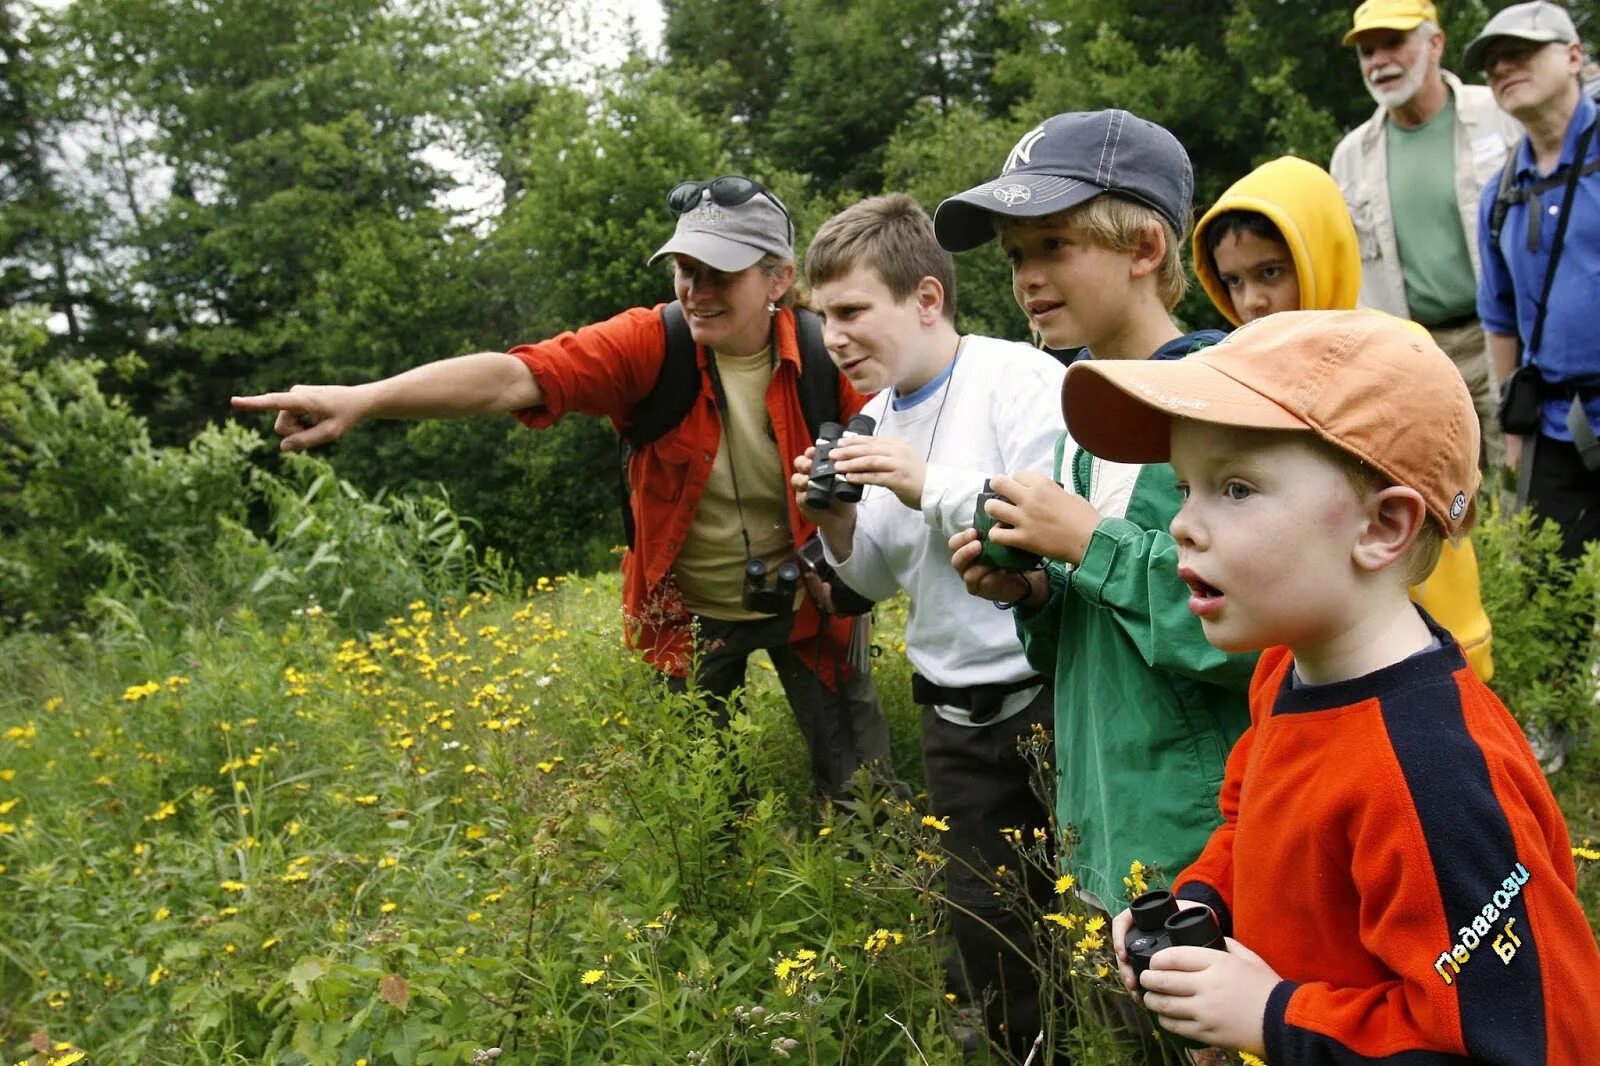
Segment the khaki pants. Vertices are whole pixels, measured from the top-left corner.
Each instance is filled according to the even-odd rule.
[[[1487,338],[1479,322],[1475,320],[1467,324],[1447,329],[1429,330],[1435,342],[1455,363],[1469,389],[1479,420],[1482,443],[1479,466],[1492,475],[1503,467],[1504,440],[1498,419],[1498,383],[1494,379],[1489,355]]]

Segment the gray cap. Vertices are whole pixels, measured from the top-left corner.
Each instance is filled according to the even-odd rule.
[[[758,193],[742,204],[726,206],[715,203],[706,189],[695,208],[680,215],[673,235],[648,261],[652,265],[668,255],[681,254],[697,259],[717,270],[731,273],[741,271],[753,265],[769,252],[793,260],[789,218],[766,194]]]
[[[1495,38],[1507,37],[1542,43],[1570,43],[1578,40],[1577,30],[1568,12],[1557,4],[1541,0],[1532,2],[1515,4],[1500,11],[1492,17],[1481,33],[1467,46],[1463,57],[1466,70],[1483,70],[1484,53]]]
[[[1180,238],[1187,230],[1193,195],[1193,172],[1189,156],[1175,137],[1163,127],[1124,110],[1115,109],[1092,112],[1072,112],[1054,115],[1026,134],[1012,150],[999,177],[941,202],[934,216],[937,241],[949,251],[964,251],[982,244],[994,236],[993,216],[1038,217],[1069,209],[1105,193],[1116,193],[1148,205],[1169,222]]]

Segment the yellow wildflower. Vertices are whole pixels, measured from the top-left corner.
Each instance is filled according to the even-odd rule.
[[[921,820],[921,826],[930,828],[942,833],[948,831],[949,827],[947,820],[942,819],[929,815],[925,815]]]
[[[397,904],[389,900],[385,900],[381,905],[379,909],[381,913],[390,913],[397,909]]]
[[[1057,894],[1064,895],[1075,887],[1075,877],[1068,873],[1057,878],[1055,882],[1054,889]]]
[[[241,893],[245,891],[247,887],[245,883],[234,880],[225,880],[220,883],[220,887],[223,891],[233,893]]]
[[[171,915],[170,908],[163,906],[154,911],[153,920],[159,922],[168,919]]]
[[[155,681],[148,681],[144,683],[126,688],[121,699],[127,702],[138,702],[160,691],[161,687],[160,683]]]
[[[890,931],[880,927],[868,936],[863,946],[866,951],[873,955],[880,954],[891,946],[903,943],[905,938],[903,933]]]
[[[582,974],[580,978],[580,982],[583,987],[592,987],[601,981],[605,976],[605,971],[601,969],[589,969]]]
[[[1041,920],[1055,924],[1064,929],[1070,930],[1076,927],[1077,921],[1077,916],[1052,912],[1043,915]]]
[[[260,950],[268,950],[281,942],[281,938],[276,936],[272,936],[263,941],[260,946]]]

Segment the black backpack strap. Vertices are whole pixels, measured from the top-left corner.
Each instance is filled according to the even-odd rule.
[[[661,314],[665,335],[665,353],[657,378],[650,391],[634,406],[632,423],[619,435],[618,450],[619,473],[618,490],[626,544],[631,549],[635,546],[636,532],[628,473],[629,460],[634,453],[658,439],[682,420],[692,407],[699,392],[699,371],[696,360],[696,348],[680,302],[674,301],[663,307]]]
[[[650,391],[634,407],[633,420],[624,435],[635,451],[655,441],[680,422],[692,408],[700,387],[695,344],[680,303],[675,300],[663,307],[661,314],[666,337],[665,355],[657,378]]]
[[[801,363],[801,371],[798,381],[799,398],[806,423],[813,439],[824,422],[839,421],[839,372],[824,344],[820,316],[804,308],[797,308],[795,314],[797,339]]]
[[[1490,247],[1498,249],[1505,219],[1511,205],[1515,202],[1519,202],[1526,196],[1518,196],[1514,181],[1516,161],[1520,153],[1521,145],[1527,140],[1525,135],[1511,149],[1508,153],[1501,171],[1496,196],[1491,208],[1489,228],[1491,240]]]

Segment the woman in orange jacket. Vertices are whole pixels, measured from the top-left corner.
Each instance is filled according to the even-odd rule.
[[[801,350],[793,286],[796,274],[792,222],[780,199],[752,179],[730,174],[710,181],[682,181],[668,193],[677,228],[650,262],[671,258],[677,306],[694,344],[699,392],[681,420],[635,451],[629,461],[629,503],[636,537],[623,559],[623,610],[627,640],[679,690],[695,680],[720,724],[727,722],[727,699],[743,682],[749,653],[767,649],[810,751],[813,775],[824,794],[839,794],[860,763],[888,757],[888,732],[862,654],[866,626],[823,614],[800,583],[791,594],[768,578],[761,596],[746,596],[747,573],[759,560],[771,576],[792,559],[814,530],[796,505],[786,477],[793,459],[813,443],[800,400]],[[511,412],[532,429],[549,426],[569,412],[605,416],[623,433],[641,416],[669,354],[665,309],[659,307],[633,309],[545,341],[429,363],[386,379],[355,386],[316,385],[232,400],[242,410],[275,410],[281,450],[298,451],[335,440],[364,418],[437,418]],[[836,417],[841,421],[858,411],[865,400],[835,373]]]

